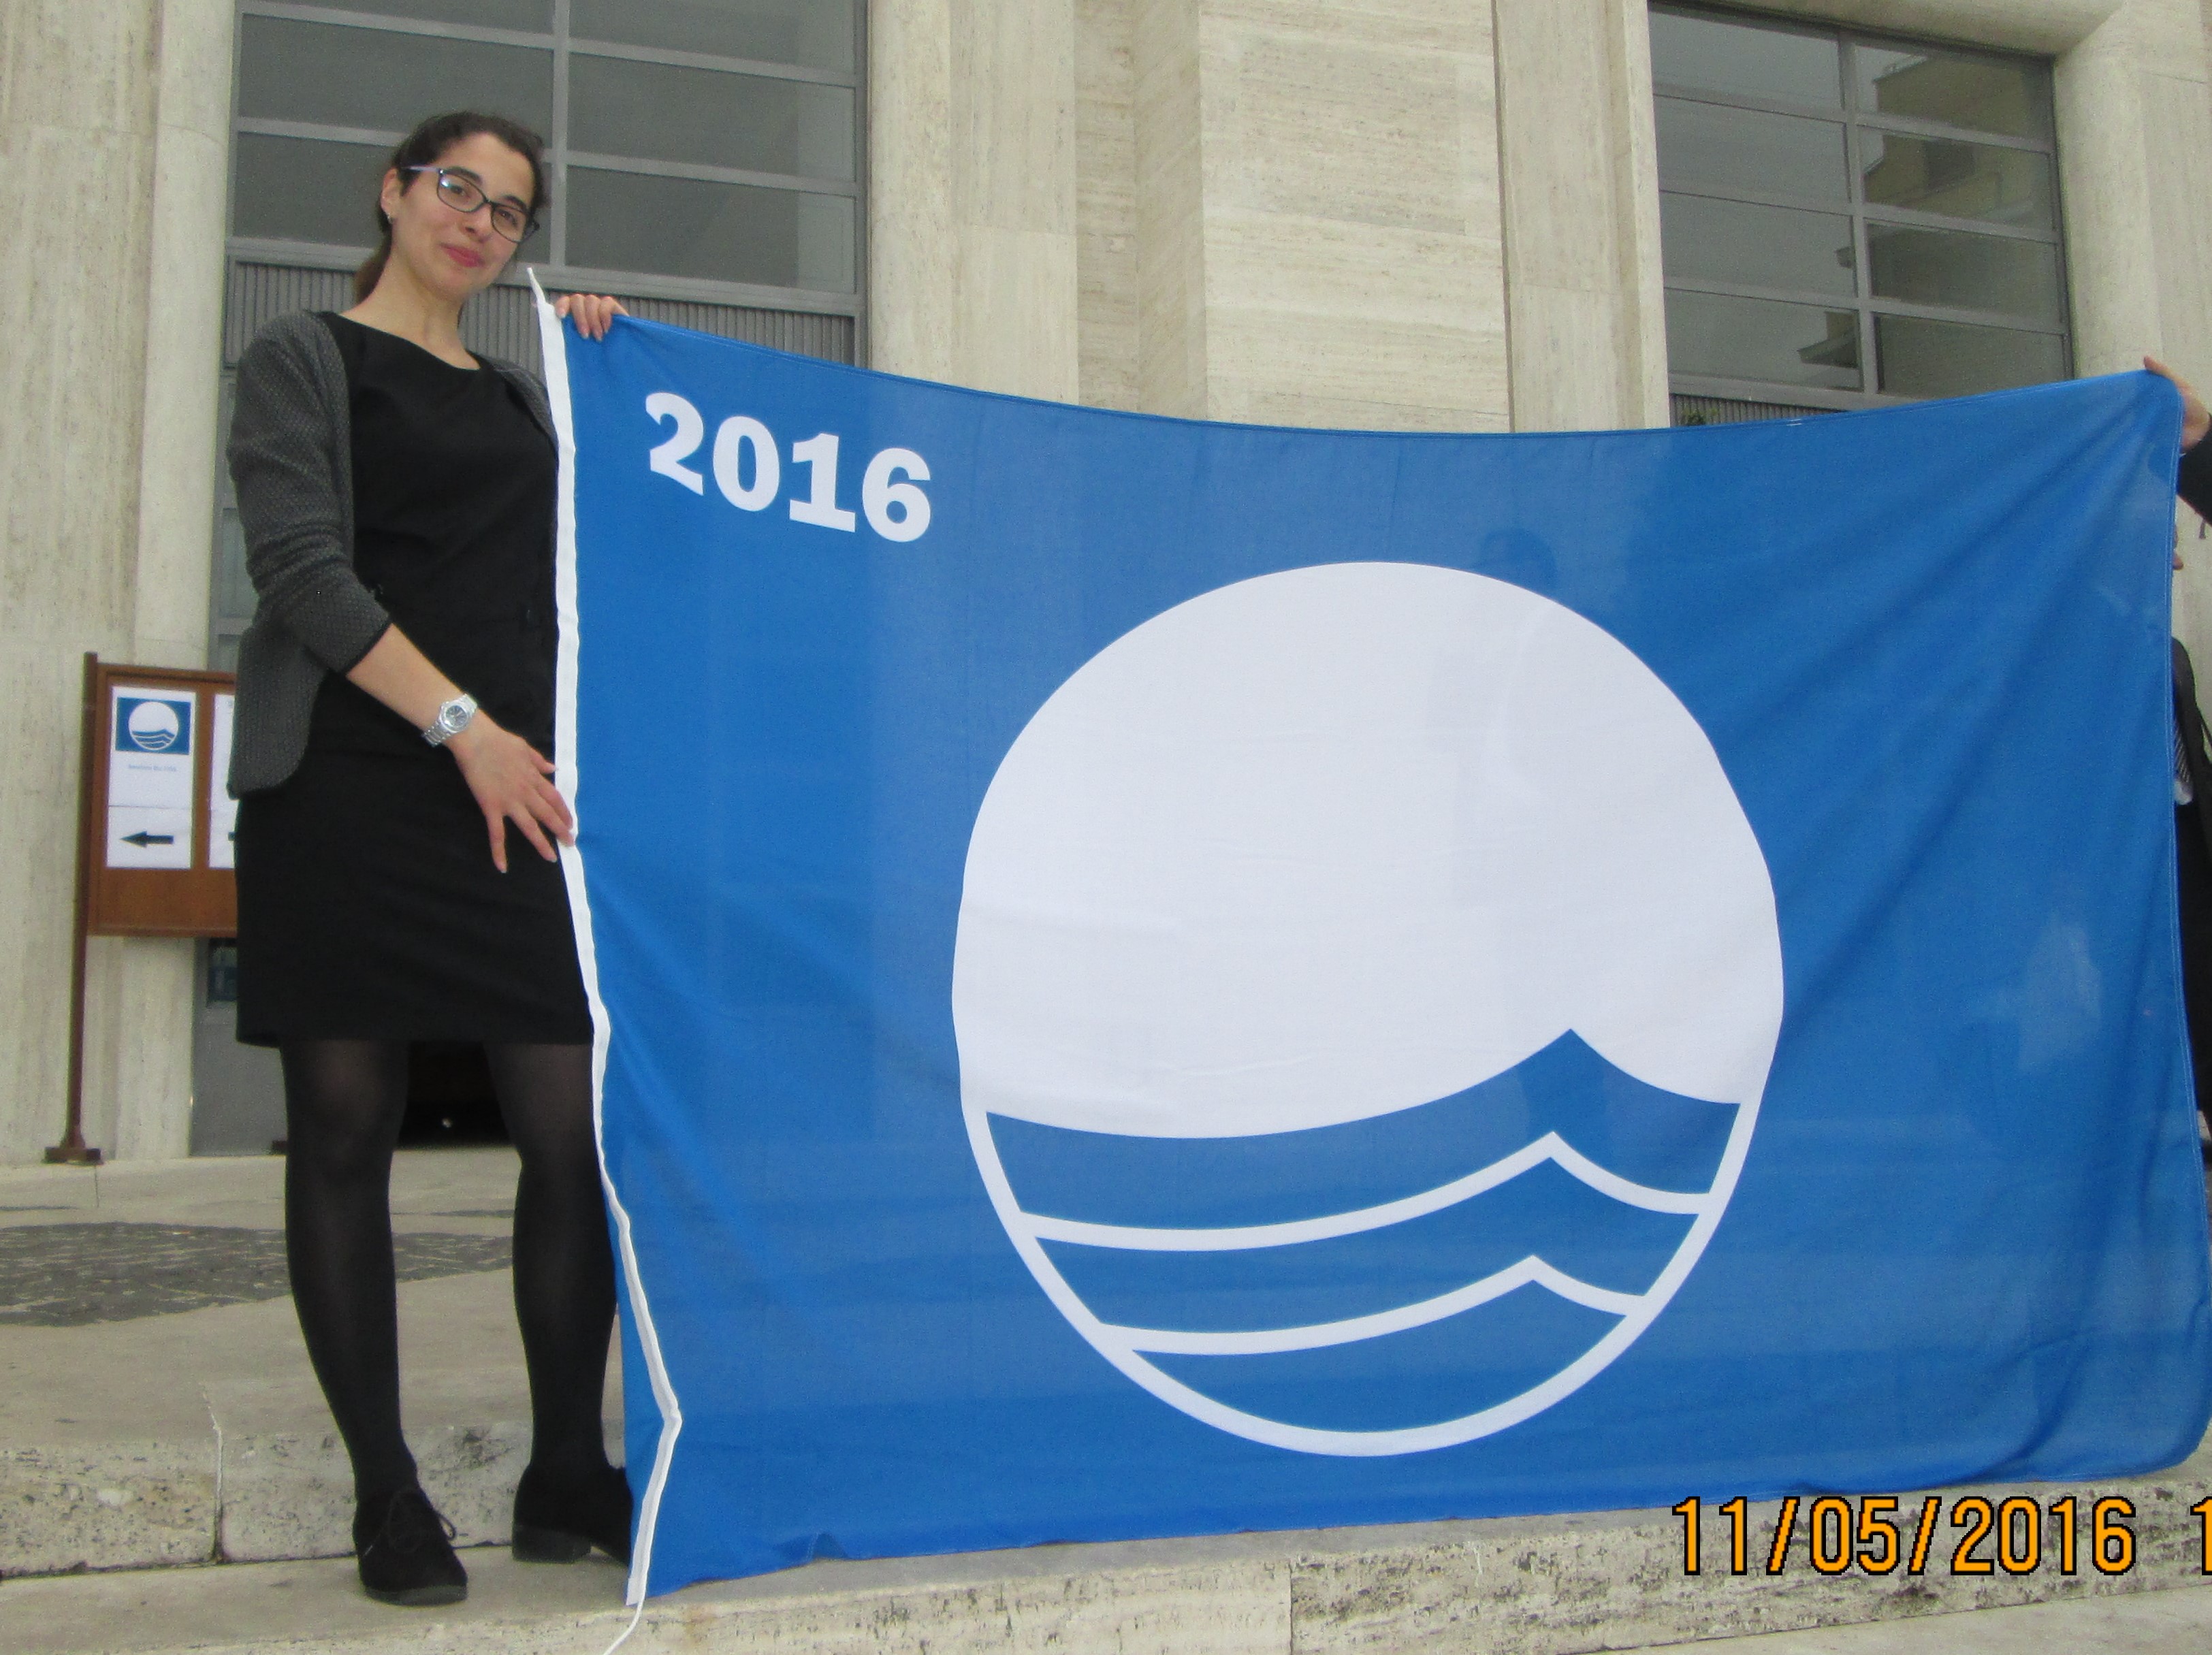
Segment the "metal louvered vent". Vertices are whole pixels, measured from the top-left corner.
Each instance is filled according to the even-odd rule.
[[[1676,427],[1792,419],[1836,411],[1822,408],[1676,393],[1671,397],[1672,424]]]
[[[629,313],[647,319],[827,360],[851,363],[854,357],[854,319],[851,316],[785,311],[717,303],[622,296]],[[297,310],[344,310],[353,303],[350,271],[233,260],[230,267],[224,332],[225,366],[233,366],[256,332],[273,317]],[[463,314],[463,341],[471,350],[540,369],[537,326],[527,288],[502,283],[478,296]]]
[[[343,310],[352,304],[352,272],[343,271],[258,265],[234,261],[229,265],[224,319],[224,367],[234,367],[255,333],[270,319],[294,311]]]

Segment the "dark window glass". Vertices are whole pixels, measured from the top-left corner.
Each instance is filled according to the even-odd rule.
[[[603,171],[579,167],[569,171],[568,262],[580,266],[849,293],[854,289],[855,204],[852,198]]]
[[[578,151],[847,180],[854,177],[854,92],[844,88],[575,54],[571,59],[570,146]]]
[[[1740,189],[1834,201],[1848,199],[1848,177],[1843,127],[1839,124],[1663,98],[1656,100],[1662,177],[1668,184]]]
[[[574,0],[569,26],[575,39],[734,57],[845,72],[855,66],[854,7],[839,0]]]
[[[241,9],[239,25],[238,125],[290,125],[297,136],[234,131],[233,234],[243,240],[302,241],[349,252],[374,243],[374,185],[391,139],[429,113],[466,107],[506,115],[540,131],[568,159],[568,176],[531,256],[599,272],[603,283],[658,276],[856,295],[860,206],[849,191],[861,168],[855,140],[860,95],[852,79],[860,46],[857,0],[302,0],[303,7]],[[799,188],[660,177],[632,169],[659,167],[792,179]],[[464,39],[440,29],[504,31],[516,41]],[[562,131],[551,131],[556,69],[560,69]]]
[[[2007,136],[2041,139],[2050,137],[2042,73],[2032,64],[1996,61],[1924,48],[1905,50],[1861,46],[1854,52],[1859,107],[1869,112],[1942,123]]]
[[[540,33],[550,31],[552,27],[552,0],[295,0],[295,3],[351,12],[409,20]]]
[[[1881,389],[1893,394],[1917,397],[1962,395],[2045,382],[2063,377],[2065,372],[2064,344],[2057,336],[2022,332],[2006,329],[1887,315],[1875,318]]]
[[[427,115],[448,110],[475,109],[506,115],[543,134],[550,122],[553,58],[550,50],[392,33],[248,15],[242,21],[237,107],[241,117],[404,132]]]
[[[1838,107],[1841,100],[1840,49],[1836,40],[1753,25],[1654,12],[1649,20],[1655,82],[1760,100]]]
[[[1856,314],[1852,311],[1675,290],[1667,299],[1667,327],[1670,366],[1673,371],[1697,375],[1840,390],[1862,389]]]
[[[238,948],[234,940],[225,939],[210,941],[207,952],[207,999],[210,1005],[234,1004],[238,997]]]
[[[1861,132],[1861,155],[1866,200],[1871,204],[2000,224],[2016,228],[2049,230],[2055,227],[2051,171],[2048,156],[2035,152],[1954,140],[1921,137],[1867,129]]]
[[[379,239],[375,206],[378,185],[389,154],[385,148],[240,133],[234,139],[233,233],[238,236],[319,242],[345,247],[369,247]]]
[[[226,508],[221,514],[218,526],[213,598],[214,612],[224,618],[246,618],[254,615],[258,599],[247,571],[242,523],[235,508]]]
[[[1960,394],[2063,377],[2069,363],[2048,67],[2037,59],[1860,39],[1847,30],[1777,23],[1669,3],[1651,12],[1656,114],[1670,367],[1692,399],[1711,389],[1687,382],[1702,377],[1774,388],[1720,393],[1779,405]]]
[[[1872,287],[1875,295],[1921,304],[1990,311],[2054,326],[2063,321],[2057,246],[2049,243],[1872,222],[1868,226]]]
[[[1663,265],[1669,279],[1719,282],[1850,296],[1857,291],[1850,223],[1847,216],[1680,194],[1662,196]]]

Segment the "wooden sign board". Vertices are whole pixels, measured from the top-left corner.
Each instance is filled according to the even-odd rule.
[[[85,1145],[82,1135],[83,1012],[86,942],[88,936],[223,937],[236,934],[234,832],[237,812],[225,788],[236,689],[233,674],[104,663],[88,653],[84,670],[68,1112],[63,1143],[46,1151],[47,1160],[99,1164],[101,1153]]]
[[[82,861],[87,934],[201,937],[234,935],[236,922],[234,844],[235,807],[225,788],[235,683],[231,674],[131,666],[87,658]]]

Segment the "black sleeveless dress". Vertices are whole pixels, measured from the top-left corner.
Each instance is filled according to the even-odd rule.
[[[322,683],[301,765],[281,788],[241,800],[238,821],[239,1039],[257,1045],[317,1038],[579,1043],[592,1039],[562,873],[508,824],[507,874],[493,867],[484,820],[450,752],[428,745],[410,723],[335,672]],[[346,367],[350,398],[356,571],[409,639],[500,723],[553,758],[556,630],[551,552],[557,460],[552,441],[504,376],[492,368],[461,369],[400,338],[325,313]]]

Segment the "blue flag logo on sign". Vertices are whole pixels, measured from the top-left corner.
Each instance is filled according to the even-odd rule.
[[[169,699],[118,697],[116,702],[115,750],[154,753],[189,752],[191,705],[187,702]]]
[[[2208,1231],[2176,966],[2167,563],[2176,424],[2171,391],[2139,375],[1771,426],[1505,437],[1282,430],[1153,419],[905,381],[627,319],[592,344],[547,321],[548,377],[562,439],[559,774],[580,824],[564,862],[599,1036],[602,1147],[623,1264],[628,1453],[641,1514],[633,1593],[833,1556],[1674,1503],[1683,1497],[2119,1474],[2179,1459],[2212,1413]]]

